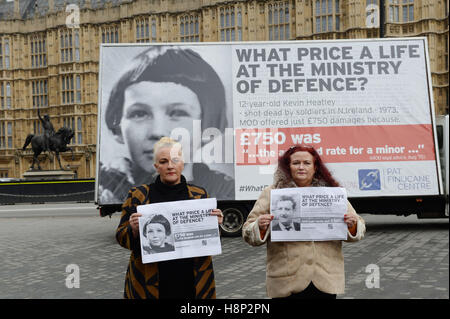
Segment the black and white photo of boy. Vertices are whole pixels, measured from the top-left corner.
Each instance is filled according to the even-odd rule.
[[[143,250],[144,254],[150,254],[166,252],[174,251],[174,246],[169,242],[173,242],[170,223],[164,216],[159,214],[154,215],[149,217],[144,223],[142,232],[144,237],[147,241],[142,243]]]

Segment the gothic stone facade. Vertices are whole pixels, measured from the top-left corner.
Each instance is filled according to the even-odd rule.
[[[23,143],[28,133],[43,133],[37,115],[37,108],[41,108],[41,114],[49,114],[55,127],[70,126],[75,130],[75,136],[71,144],[75,151],[75,159],[68,153],[62,156],[63,165],[76,172],[78,178],[95,178],[99,55],[100,43],[224,41],[301,40],[424,36],[428,38],[435,108],[437,114],[448,114],[448,14],[449,0],[443,0],[377,0],[249,0],[245,1],[211,0],[0,0],[0,178],[5,177],[21,178],[30,165],[32,156],[31,148],[22,152]],[[48,169],[58,169],[57,162],[43,156],[43,168]],[[378,6],[382,11],[379,27],[371,19]]]

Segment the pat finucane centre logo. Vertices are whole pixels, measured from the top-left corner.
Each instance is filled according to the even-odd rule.
[[[358,169],[359,185],[359,189],[362,190],[381,190],[381,186],[380,173],[379,169],[360,169],[359,171]]]

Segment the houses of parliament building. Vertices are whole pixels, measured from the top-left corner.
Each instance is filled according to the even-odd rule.
[[[49,114],[55,129],[64,126],[72,128],[75,134],[69,145],[74,151],[74,159],[68,151],[61,156],[63,166],[75,172],[78,178],[95,178],[97,131],[97,109],[99,85],[99,53],[101,43],[259,41],[349,39],[409,37],[425,36],[428,40],[432,82],[432,92],[436,114],[449,114],[449,30],[448,21],[449,0],[0,0],[0,178],[21,178],[30,166],[33,154],[30,148],[21,150],[28,133],[42,134],[43,130],[37,112],[38,107],[41,114]],[[58,163],[50,157],[42,161],[42,167],[47,170],[58,169]],[[366,23],[373,14],[380,19],[372,23]]]

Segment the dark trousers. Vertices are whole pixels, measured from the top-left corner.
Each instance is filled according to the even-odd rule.
[[[294,293],[287,297],[281,298],[276,298],[279,299],[336,299],[336,294],[331,294],[323,292],[318,289],[314,286],[312,282],[311,282],[308,287],[304,290],[298,293]]]

